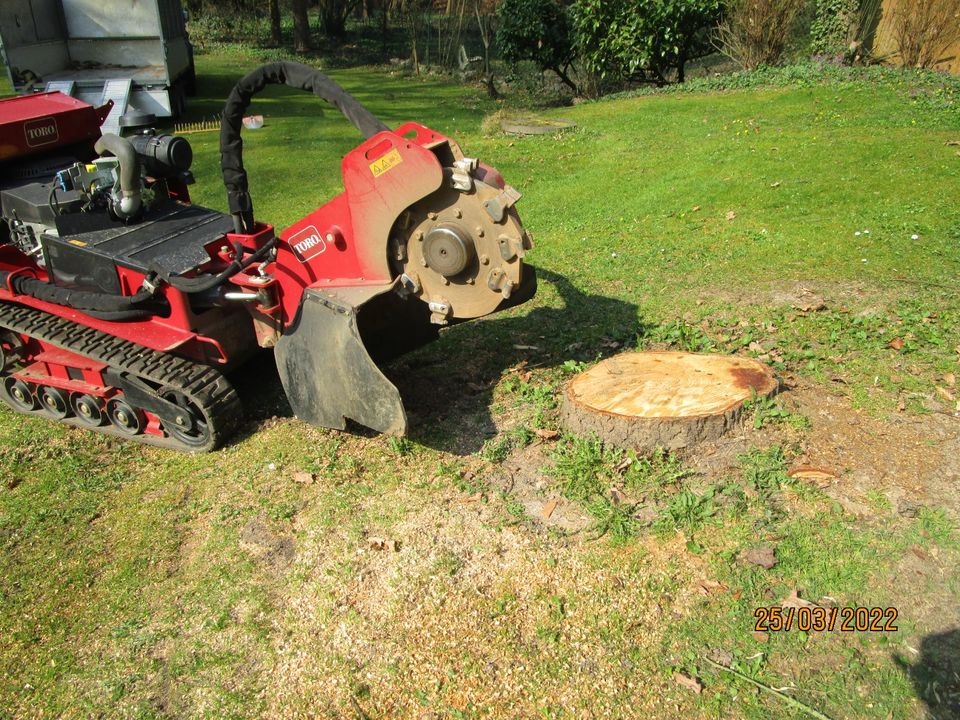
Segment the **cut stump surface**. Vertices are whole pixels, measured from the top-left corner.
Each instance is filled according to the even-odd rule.
[[[647,452],[659,446],[677,449],[716,439],[738,422],[744,402],[754,396],[769,397],[777,391],[778,383],[769,367],[752,359],[729,355],[676,352],[638,352],[621,354],[604,360],[571,380],[564,395],[561,416],[564,427],[582,436],[595,434],[608,443]]]

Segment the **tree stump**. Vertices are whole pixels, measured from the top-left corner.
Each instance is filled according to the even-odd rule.
[[[568,430],[581,435],[596,435],[609,444],[648,452],[658,447],[678,449],[717,439],[737,423],[745,401],[754,396],[769,397],[777,391],[778,383],[769,367],[752,359],[729,355],[676,352],[631,352],[611,357],[577,375],[569,382],[562,401],[561,421]]]

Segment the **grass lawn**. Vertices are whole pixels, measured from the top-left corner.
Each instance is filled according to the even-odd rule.
[[[922,75],[831,71],[829,82],[784,72],[759,87],[636,96],[542,112],[576,121],[576,130],[528,139],[483,131],[483,119],[498,109],[480,90],[363,68],[330,72],[389,125],[416,119],[456,138],[468,154],[492,163],[525,195],[518,208],[538,247],[528,256],[542,279],[535,301],[507,313],[451,329],[440,341],[390,366],[414,422],[410,439],[354,435],[312,428],[292,418],[268,356],[235,377],[251,417],[240,436],[217,454],[193,457],[122,444],[0,410],[0,717],[356,717],[947,718],[960,717],[960,499],[958,271],[960,147],[960,84]],[[566,376],[605,355],[634,347],[741,352],[771,363],[786,387],[773,403],[755,403],[742,430],[698,453],[640,458],[557,432],[557,398]],[[284,227],[340,191],[339,158],[360,140],[350,126],[314,97],[272,88],[254,103],[266,126],[243,136],[257,216]],[[821,607],[896,607],[896,632],[757,632],[755,612],[797,594]],[[215,114],[238,76],[258,63],[253,54],[222,49],[197,57],[200,95],[190,106],[194,119]],[[196,154],[194,201],[225,210],[215,132],[189,135]],[[802,464],[831,470],[819,483],[787,474]],[[750,559],[771,548],[776,562],[766,569]],[[397,541],[396,550],[382,549],[371,538]]]

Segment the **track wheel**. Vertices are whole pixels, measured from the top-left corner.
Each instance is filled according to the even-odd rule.
[[[75,393],[70,397],[70,405],[78,419],[84,423],[93,427],[98,427],[102,425],[104,421],[104,415],[100,405],[99,399],[93,396],[85,394]]]
[[[210,439],[210,429],[207,419],[198,406],[184,394],[172,388],[164,388],[159,392],[162,398],[183,408],[186,412],[178,416],[176,424],[164,425],[163,429],[171,436],[189,446],[196,447],[204,447]]]
[[[56,419],[60,420],[69,416],[71,410],[67,393],[63,390],[58,388],[47,386],[41,386],[37,391],[37,397],[44,412],[48,415]]]
[[[30,385],[14,377],[8,377],[3,382],[2,388],[5,396],[14,407],[22,411],[29,412],[36,410],[38,406],[37,401],[32,392]]]
[[[146,424],[146,419],[142,411],[134,408],[124,401],[120,399],[115,398],[108,401],[106,407],[107,416],[113,426],[125,434],[130,435],[136,435],[143,431]]]

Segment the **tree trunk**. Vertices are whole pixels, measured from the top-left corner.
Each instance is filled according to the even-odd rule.
[[[307,12],[307,0],[293,0],[292,5],[294,24],[294,48],[295,52],[302,53],[309,52],[312,48],[311,37],[308,17]]]
[[[271,32],[271,45],[278,46],[282,44],[281,25],[281,17],[279,0],[269,0],[269,9]]]
[[[568,386],[562,402],[561,419],[567,429],[580,435],[597,435],[610,445],[648,452],[658,447],[673,449],[682,448],[717,439],[737,423],[745,402],[755,396],[767,397],[777,392],[778,383],[769,367],[752,359],[730,355],[671,352],[622,353],[607,359],[574,377]]]

